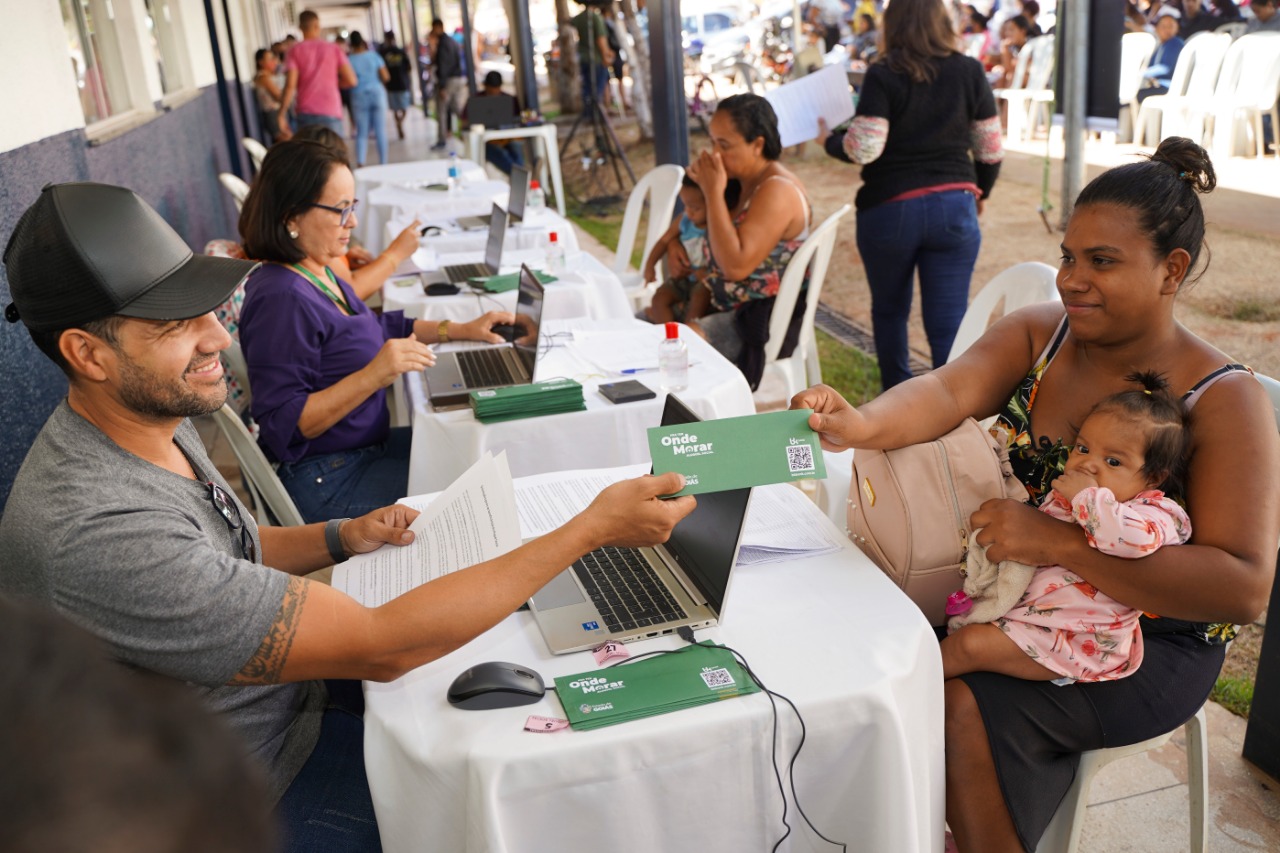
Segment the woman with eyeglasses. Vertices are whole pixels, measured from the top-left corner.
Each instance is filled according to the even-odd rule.
[[[391,429],[386,404],[386,388],[405,372],[430,367],[436,359],[427,345],[456,339],[502,343],[492,326],[515,321],[509,312],[490,312],[466,324],[409,319],[398,311],[375,315],[330,268],[346,251],[357,218],[354,179],[344,157],[323,144],[295,140],[272,146],[244,204],[239,225],[246,255],[264,262],[248,279],[239,332],[252,390],[252,414],[260,428],[259,441],[269,459],[279,463],[278,475],[307,522],[358,516],[394,502],[406,494],[410,440],[408,428]]]

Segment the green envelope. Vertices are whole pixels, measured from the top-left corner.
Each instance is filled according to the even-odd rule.
[[[806,479],[824,479],[826,472],[818,435],[807,424],[813,410],[804,409],[760,414],[648,429],[648,437],[655,475],[675,471],[684,475],[687,484],[677,495],[708,493]]]
[[[572,727],[578,730],[592,729],[758,692],[758,688],[730,651],[719,645],[698,643],[664,654],[621,665],[555,678],[555,689]]]
[[[478,277],[467,280],[471,284],[477,284],[485,291],[491,293],[502,293],[517,289],[519,282],[519,273],[510,273],[485,277]],[[535,275],[542,284],[553,282],[557,280],[555,276],[539,271],[534,271]]]

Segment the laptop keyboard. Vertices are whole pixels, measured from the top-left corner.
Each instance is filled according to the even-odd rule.
[[[460,350],[457,355],[458,365],[467,388],[480,388],[511,383],[512,379],[502,355],[503,349]]]
[[[574,571],[609,629],[615,632],[662,624],[687,616],[655,571],[638,551],[628,548],[605,547],[594,551],[573,564]]]
[[[467,264],[451,265],[444,268],[446,274],[452,282],[464,281],[474,277],[490,277],[492,272],[485,262]]]

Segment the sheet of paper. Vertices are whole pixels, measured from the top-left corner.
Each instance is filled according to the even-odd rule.
[[[840,550],[843,546],[832,527],[804,493],[788,483],[754,488],[737,564],[749,565],[785,561],[831,553]]]
[[[569,347],[576,355],[608,373],[622,375],[624,371],[645,372],[658,369],[658,348],[662,333],[661,327],[651,325],[647,328],[632,326],[628,332],[610,335],[575,336]]]
[[[578,470],[523,477],[515,488],[515,498],[522,538],[528,539],[543,535],[557,528],[586,508],[599,492],[613,483],[647,474],[650,466],[645,463],[606,469]]]
[[[778,115],[778,125],[782,146],[787,147],[811,140],[817,137],[819,117],[824,119],[828,127],[834,127],[845,122],[855,114],[845,66],[836,63],[764,94]]]
[[[504,453],[497,457],[487,454],[426,506],[409,528],[417,534],[414,544],[402,547],[387,545],[369,554],[355,556],[334,569],[333,585],[368,607],[379,606],[425,583],[455,571],[498,557],[518,547],[521,541],[512,480]],[[409,499],[404,503],[413,506],[420,501]]]

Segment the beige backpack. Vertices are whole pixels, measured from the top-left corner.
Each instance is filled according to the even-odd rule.
[[[945,608],[947,596],[961,588],[971,527],[969,517],[984,501],[994,498],[1028,499],[1026,490],[1012,474],[1005,446],[970,417],[958,427],[937,440],[887,451],[861,449],[855,450],[847,516],[851,539],[916,603],[934,627],[946,624]]]

